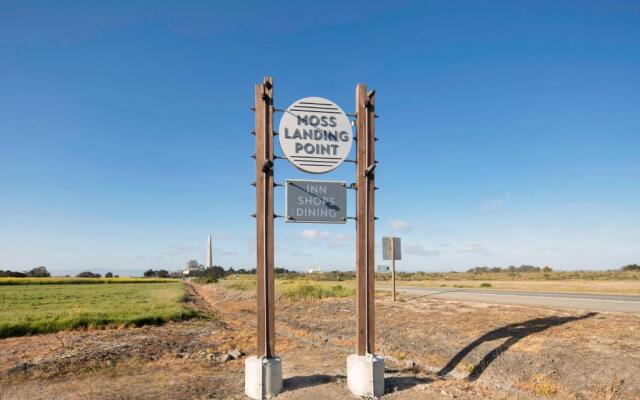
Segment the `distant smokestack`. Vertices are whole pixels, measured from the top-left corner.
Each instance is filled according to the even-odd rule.
[[[208,238],[208,244],[207,263],[207,267],[210,268],[213,266],[212,263],[212,242],[211,235],[209,235]]]

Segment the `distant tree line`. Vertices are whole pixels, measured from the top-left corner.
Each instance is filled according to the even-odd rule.
[[[41,277],[50,277],[51,275],[44,266],[39,266],[28,271],[23,272],[19,272],[7,270],[0,270],[0,277],[15,277],[19,278],[36,277],[40,278]]]
[[[507,272],[511,273],[530,272],[543,272],[548,273],[553,271],[552,267],[546,266],[541,268],[536,266],[528,265],[522,265],[518,267],[512,265],[506,268],[496,267],[480,266],[472,268],[467,271],[469,273],[479,274],[484,273],[496,273]]]
[[[636,264],[629,264],[631,265],[627,265],[621,268],[624,271],[640,271],[640,265]]]
[[[198,270],[191,270],[188,276],[193,277],[206,277],[219,278],[225,276],[228,272],[219,266],[212,266],[214,267],[205,268]],[[175,271],[171,272],[166,269],[161,269],[157,270],[149,269],[142,274],[146,278],[181,278],[185,275],[180,271]]]
[[[101,274],[88,271],[84,271],[79,273],[75,276],[78,278],[100,278],[102,277]]]
[[[47,278],[52,276],[44,266],[40,266],[24,272],[19,272],[7,270],[0,270],[0,277],[28,278]],[[88,271],[84,271],[77,274],[76,277],[81,278],[102,278],[101,274],[95,273]],[[108,278],[119,277],[110,272],[105,273],[105,278]],[[66,275],[67,277],[70,275]]]
[[[225,269],[221,266],[205,267],[198,263],[194,260],[190,260],[186,265],[190,272],[187,276],[192,277],[220,278],[231,275],[248,275],[257,273],[255,268],[248,269],[242,268],[236,269],[232,267]],[[181,271],[174,271],[172,272],[166,269],[159,269],[155,270],[151,268],[142,273],[145,278],[181,278],[185,276]],[[276,267],[273,272],[277,275],[297,275],[301,273],[289,270],[285,268]]]
[[[164,269],[157,270],[149,269],[142,274],[146,278],[166,278],[176,277],[178,276],[173,276],[171,275],[176,273],[171,273],[168,271]]]

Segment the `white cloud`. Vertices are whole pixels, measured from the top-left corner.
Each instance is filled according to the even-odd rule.
[[[300,236],[306,239],[326,239],[330,237],[329,233],[325,231],[318,231],[314,229],[307,229],[300,232]]]
[[[486,254],[490,252],[488,250],[484,245],[480,244],[468,244],[463,247],[463,248],[459,250],[459,253],[474,254]]]
[[[320,239],[320,242],[327,247],[333,249],[337,248],[341,248],[353,241],[354,237],[350,235],[343,233],[339,233],[333,234],[326,231],[320,231],[313,229],[306,229],[298,233],[300,235],[297,237],[307,240],[315,240]],[[315,248],[318,242],[313,243]]]
[[[308,238],[312,239],[317,237],[318,232],[317,231],[312,229],[307,229],[309,230],[304,230],[300,232],[300,236],[301,236],[304,238]]]
[[[430,250],[426,249],[423,245],[417,244],[413,244],[415,245],[408,245],[404,246],[404,252],[407,254],[415,255],[420,256],[436,256],[442,253],[440,252],[442,251],[434,250]]]
[[[503,206],[510,200],[511,196],[509,193],[505,193],[504,195],[498,198],[490,199],[488,199],[482,202],[478,207],[479,210],[487,210],[499,208]]]
[[[412,227],[410,223],[404,220],[400,219],[392,219],[389,221],[389,225],[390,225],[392,229],[402,231],[407,231],[411,230]]]
[[[338,233],[329,240],[328,245],[331,248],[340,248],[353,241],[353,236],[342,233]]]

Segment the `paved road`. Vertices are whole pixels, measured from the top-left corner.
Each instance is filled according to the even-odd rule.
[[[453,288],[431,288],[403,286],[398,287],[398,291],[414,295],[452,300],[482,302],[486,303],[516,305],[527,305],[539,307],[558,309],[574,309],[596,311],[640,313],[640,296],[622,295],[611,295],[568,293],[562,293],[511,291]],[[391,290],[385,286],[376,288],[380,290]]]

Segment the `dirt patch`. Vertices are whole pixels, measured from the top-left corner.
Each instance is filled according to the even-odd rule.
[[[513,399],[640,399],[640,380],[635,373],[640,366],[640,318],[632,315],[579,313],[406,297],[404,302],[393,303],[386,295],[377,300],[377,351],[386,357],[386,399]],[[255,349],[255,296],[249,291],[226,290],[219,285],[195,285],[188,290],[189,300],[207,319],[138,328],[70,332],[0,340],[0,399],[194,399],[243,398],[243,359],[220,362],[217,357],[234,348],[251,355]],[[283,359],[285,391],[277,398],[294,399],[352,399],[346,387],[345,366],[347,356],[353,352],[355,326],[353,297],[297,302],[278,300],[276,312],[277,352]]]

